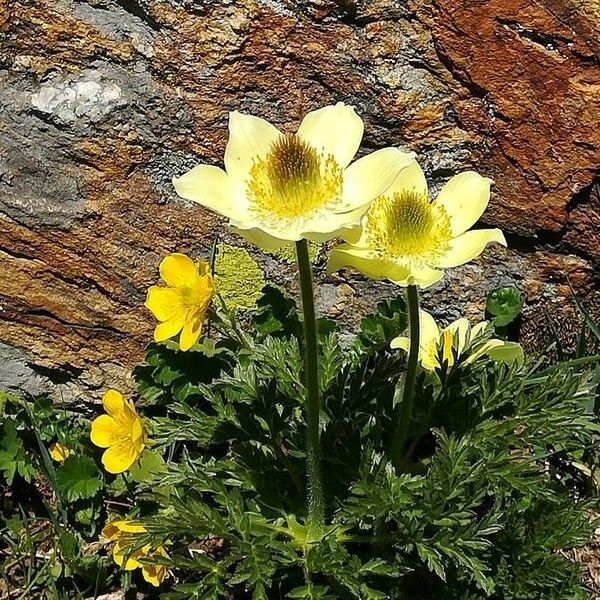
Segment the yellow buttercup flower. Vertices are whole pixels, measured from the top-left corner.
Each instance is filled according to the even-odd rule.
[[[180,333],[179,346],[182,351],[189,350],[197,341],[201,333],[206,313],[215,292],[213,279],[206,262],[200,261],[196,263],[190,258],[182,254],[175,253],[165,257],[159,266],[160,275],[167,286],[151,286],[148,290],[145,306],[150,310],[159,322],[154,331],[154,339],[158,342],[164,341]]]
[[[146,444],[145,432],[143,422],[138,415],[132,402],[125,399],[121,393],[110,388],[104,395],[102,401],[104,408],[108,414],[99,416],[92,421],[90,438],[93,443],[102,448],[107,448],[102,457],[102,462],[107,471],[114,474],[126,471],[140,456]]]
[[[441,330],[431,315],[423,310],[419,310],[420,335],[419,352],[419,361],[426,370],[434,370],[441,367],[444,362],[449,368],[459,363],[465,367],[484,355],[489,355],[492,359],[501,361],[511,364],[516,361],[523,361],[523,352],[519,344],[489,337],[490,324],[486,321],[481,322],[471,327],[467,319],[460,318]],[[391,341],[391,347],[402,349],[409,353],[410,347],[410,341],[408,337],[400,336]],[[464,360],[461,358],[468,354]]]
[[[129,550],[133,537],[139,533],[146,533],[146,529],[142,524],[126,519],[117,519],[106,525],[101,534],[115,543],[112,552],[115,563],[126,570],[142,569],[143,578],[157,588],[167,576],[168,572],[166,566],[160,563],[160,556],[167,557],[165,549],[161,546],[154,548],[149,544],[132,551]],[[148,560],[157,561],[151,565]]]
[[[200,165],[173,181],[177,194],[183,198],[195,201],[227,217],[231,225],[252,242],[269,249],[305,238],[321,242],[335,237],[348,228],[356,226],[370,203],[387,190],[399,172],[414,159],[414,155],[395,148],[380,149],[350,164],[360,145],[364,129],[362,120],[356,114],[353,107],[340,103],[307,113],[295,134],[283,134],[275,127],[263,119],[233,111],[229,119],[229,137],[224,158],[225,170],[209,165]]]
[[[482,215],[489,202],[491,180],[470,171],[453,176],[443,188],[435,200],[431,201],[423,172],[417,163],[413,163],[402,171],[386,193],[375,200],[363,218],[360,230],[345,236],[346,243],[333,248],[327,271],[332,272],[344,267],[353,267],[365,275],[377,279],[387,279],[401,286],[416,285],[425,288],[438,281],[443,275],[443,269],[466,263],[480,254],[490,242],[506,245],[505,237],[499,229],[483,229],[467,231]]]
[[[56,461],[61,463],[65,461],[67,457],[74,453],[73,451],[63,445],[59,442],[53,442],[49,448],[49,453],[52,459]]]

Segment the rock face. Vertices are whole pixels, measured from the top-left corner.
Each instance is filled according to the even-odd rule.
[[[593,308],[594,266],[600,259],[600,200],[593,184],[600,165],[600,5],[597,0],[363,0],[91,0],[0,0],[0,358],[13,367],[0,369],[0,387],[38,387],[43,379],[69,399],[97,397],[107,385],[128,388],[130,367],[141,359],[152,329],[152,319],[142,306],[147,286],[155,282],[160,257],[173,250],[205,256],[217,232],[231,243],[243,245],[221,227],[221,221],[201,208],[176,199],[169,180],[200,161],[220,165],[227,135],[227,112],[235,109],[263,116],[285,130],[293,130],[306,111],[341,100],[354,105],[367,124],[363,149],[395,145],[416,151],[435,189],[455,172],[473,167],[497,182],[484,224],[500,226],[508,235],[510,250],[490,249],[483,259],[452,271],[424,300],[440,316],[481,315],[483,292],[502,284],[516,284],[529,295],[524,329],[537,337],[541,302],[554,314],[568,305],[567,274]],[[377,298],[399,293],[392,285],[371,283],[349,274],[322,277],[321,307],[352,324]],[[292,266],[251,250],[270,277],[294,287]]]

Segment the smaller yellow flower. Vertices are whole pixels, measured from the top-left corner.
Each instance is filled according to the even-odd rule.
[[[157,342],[164,341],[180,333],[179,346],[182,351],[189,350],[197,341],[200,336],[206,312],[215,293],[213,279],[206,262],[200,261],[196,263],[190,258],[182,254],[175,253],[165,257],[159,267],[160,275],[167,286],[151,286],[148,290],[145,305],[160,323],[156,326],[153,339]]]
[[[362,219],[361,227],[343,236],[347,243],[338,245],[333,249],[328,266],[328,272],[334,272],[343,267],[352,267],[367,276],[376,279],[387,279],[401,286],[415,285],[425,288],[437,282],[443,275],[443,270],[466,263],[481,254],[487,245],[493,242],[506,245],[505,237],[499,229],[481,229],[468,231],[482,215],[489,202],[491,180],[470,171],[451,177],[434,201],[430,199],[426,179],[418,163],[414,163],[400,171],[392,186],[384,194],[375,199]]]
[[[64,462],[69,455],[73,454],[73,451],[68,448],[64,446],[59,442],[53,442],[49,448],[49,453],[52,459],[60,463]]]
[[[150,543],[133,551],[128,550],[134,536],[138,533],[146,533],[146,529],[142,524],[126,519],[117,519],[106,525],[102,531],[102,535],[115,543],[112,554],[116,564],[128,571],[141,568],[143,578],[157,588],[168,575],[167,567],[159,562],[149,564],[145,559],[153,560],[168,556],[165,550],[162,546],[153,549]]]
[[[104,408],[108,414],[99,416],[92,422],[90,438],[93,443],[102,448],[107,448],[102,457],[102,462],[107,471],[114,474],[126,471],[140,456],[146,444],[145,432],[143,422],[138,415],[132,402],[125,399],[121,393],[110,388],[104,395],[102,401]]]
[[[444,362],[450,367],[458,363],[466,366],[486,354],[493,359],[511,364],[516,361],[523,361],[523,352],[519,344],[488,337],[490,324],[486,321],[478,323],[472,327],[465,318],[460,318],[441,330],[431,315],[423,310],[419,310],[420,330],[419,361],[424,369],[432,371],[441,367]],[[402,349],[408,352],[410,348],[410,341],[408,337],[400,336],[391,341],[391,347]],[[460,360],[465,353],[469,353],[465,360]]]

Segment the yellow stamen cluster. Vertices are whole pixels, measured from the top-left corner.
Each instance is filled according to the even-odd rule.
[[[433,259],[440,256],[447,250],[449,241],[452,237],[449,217],[443,207],[434,205],[426,195],[411,191],[399,192],[390,197],[382,196],[375,201],[367,213],[366,225],[369,246],[376,248],[381,254],[393,258],[405,257],[407,259]]]
[[[296,135],[282,135],[272,146],[264,158],[254,163],[247,186],[247,193],[251,205],[250,209],[259,219],[294,219],[306,217],[317,209],[323,209],[340,201],[342,193],[343,172],[333,156],[320,154],[312,147]]]

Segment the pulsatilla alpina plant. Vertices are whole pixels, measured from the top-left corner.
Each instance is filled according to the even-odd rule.
[[[136,369],[144,420],[127,401],[104,403],[110,415],[92,427],[92,440],[108,449],[104,464],[115,472],[137,467],[135,506],[110,516],[104,531],[117,563],[138,571],[167,598],[343,599],[470,600],[487,598],[516,600],[586,598],[578,566],[557,552],[585,543],[591,530],[586,501],[573,497],[574,479],[561,476],[564,465],[581,459],[598,428],[594,409],[598,380],[589,357],[540,369],[488,322],[471,325],[463,318],[442,329],[419,305],[419,288],[433,284],[447,269],[480,255],[489,242],[506,243],[500,230],[470,230],[489,201],[490,181],[471,171],[454,177],[433,202],[414,156],[390,147],[350,164],[362,137],[362,123],[351,107],[339,104],[307,114],[296,134],[283,134],[262,119],[232,112],[224,170],[203,164],[173,181],[178,193],[226,216],[232,228],[265,248],[294,244],[302,309],[279,287],[267,284],[244,325],[220,295],[206,264],[178,254],[164,258],[160,271],[167,287],[150,287],[146,305],[159,322],[145,364]],[[343,237],[346,243],[333,249],[328,270],[350,266],[373,278],[386,278],[406,288],[406,296],[381,303],[351,340],[315,311],[312,267],[306,241]]]

